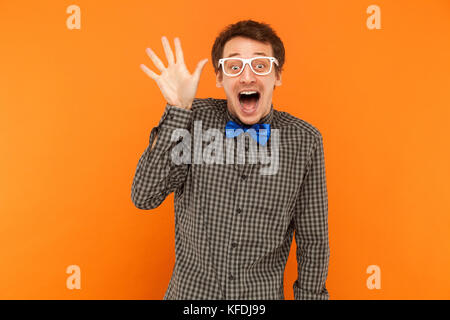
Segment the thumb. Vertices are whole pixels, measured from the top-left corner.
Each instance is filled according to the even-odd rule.
[[[196,70],[194,71],[194,75],[195,79],[199,80],[202,71],[208,60],[209,59],[203,59],[205,60],[201,60],[198,64]]]

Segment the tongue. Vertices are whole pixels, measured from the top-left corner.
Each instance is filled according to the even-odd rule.
[[[241,97],[240,100],[241,107],[246,111],[251,111],[255,109],[258,100],[257,96],[253,96],[253,95],[249,97]]]

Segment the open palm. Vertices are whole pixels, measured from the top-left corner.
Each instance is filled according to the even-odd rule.
[[[168,104],[181,108],[190,109],[196,93],[201,73],[208,59],[204,59],[199,62],[194,73],[190,74],[186,67],[179,38],[174,39],[175,46],[176,62],[167,38],[163,35],[162,40],[165,53],[168,63],[167,69],[162,62],[154,52],[149,47],[145,50],[155,65],[161,73],[160,76],[141,63],[141,69],[151,78],[155,80]]]

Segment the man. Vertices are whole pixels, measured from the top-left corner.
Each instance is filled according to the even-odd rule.
[[[151,130],[149,145],[139,160],[132,186],[132,201],[138,208],[146,210],[158,207],[171,192],[175,192],[175,240],[176,262],[164,299],[284,299],[283,279],[285,267],[294,233],[297,246],[298,278],[293,285],[295,299],[329,299],[326,285],[329,257],[328,232],[328,205],[322,137],[319,131],[310,124],[287,113],[275,110],[272,104],[272,95],[275,87],[281,85],[281,73],[284,62],[284,45],[269,25],[248,20],[229,25],[217,38],[212,49],[212,61],[216,75],[216,86],[224,88],[227,99],[194,99],[201,72],[208,59],[201,60],[193,74],[187,72],[179,39],[175,39],[175,58],[166,37],[161,38],[168,63],[167,68],[151,49],[147,49],[148,55],[162,74],[158,75],[145,66],[140,66],[158,85],[167,102],[164,113],[157,127]],[[245,151],[238,147],[243,140]],[[270,159],[263,156],[270,151]],[[271,170],[263,172],[270,164]],[[209,156],[214,161],[205,161]]]

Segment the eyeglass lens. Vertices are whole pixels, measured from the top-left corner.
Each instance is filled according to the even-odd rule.
[[[271,63],[270,59],[266,58],[258,58],[260,59],[256,59],[251,62],[251,66],[253,70],[256,74],[264,74],[270,71]],[[225,61],[224,62],[224,68],[226,73],[231,74],[238,74],[241,70],[243,66],[243,61],[242,61],[238,59],[230,59]]]

